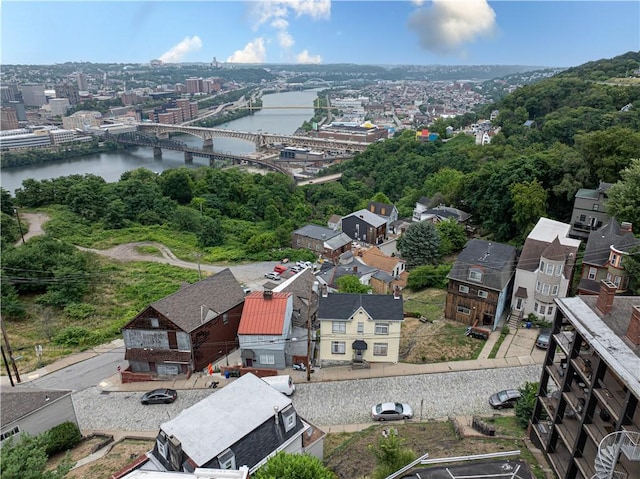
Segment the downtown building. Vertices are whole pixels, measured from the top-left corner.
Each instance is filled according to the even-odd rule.
[[[616,285],[604,279],[598,296],[590,295],[556,299],[557,311],[540,381],[539,389],[529,430],[529,437],[544,453],[558,478],[563,479],[632,479],[640,476],[640,296],[615,296]]]

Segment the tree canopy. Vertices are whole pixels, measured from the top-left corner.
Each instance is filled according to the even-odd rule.
[[[307,454],[291,454],[283,452],[279,452],[268,460],[266,464],[251,475],[255,479],[335,479],[334,473],[327,469],[318,458]]]
[[[440,256],[440,237],[433,224],[427,220],[422,222],[412,223],[398,241],[397,247],[406,263],[409,269],[418,266],[432,264],[436,264]]]

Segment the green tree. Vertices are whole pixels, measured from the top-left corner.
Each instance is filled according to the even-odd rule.
[[[516,403],[514,409],[517,423],[524,429],[526,429],[532,416],[536,401],[539,387],[539,382],[527,382],[519,389],[521,396]]]
[[[351,275],[340,276],[337,281],[338,291],[341,293],[356,293],[361,294],[368,293],[371,289],[371,287],[363,284],[360,281],[357,276]]]
[[[4,212],[4,211],[0,213],[0,236],[2,239],[2,244],[1,242],[3,248],[7,246],[12,245],[16,243],[20,237],[20,232],[17,220],[11,211],[11,215]]]
[[[224,233],[220,221],[216,219],[206,216],[201,218],[201,227],[197,234],[199,245],[205,247],[221,246],[224,242]]]
[[[163,171],[159,179],[163,195],[167,196],[179,203],[184,205],[190,203],[193,198],[193,193],[194,187],[192,179],[188,170],[184,168],[170,169]]]
[[[378,438],[377,444],[368,446],[370,450],[376,458],[377,466],[373,475],[373,479],[383,479],[410,463],[416,459],[416,455],[414,451],[403,446],[404,442],[392,428],[386,437],[382,436]]]
[[[0,465],[0,476],[4,479],[63,479],[71,469],[72,465],[71,461],[67,458],[53,470],[47,470],[46,438],[45,435],[32,436],[23,432],[18,442],[14,442],[11,438],[4,442],[0,451],[1,456]]]
[[[448,281],[447,276],[451,269],[452,264],[442,264],[437,266],[431,265],[418,266],[412,269],[408,276],[407,285],[411,290],[416,291],[428,287],[444,289],[447,287]]]
[[[432,223],[428,221],[421,221],[423,222],[412,223],[398,241],[398,249],[407,263],[408,268],[430,264],[437,264],[440,254],[440,238],[437,231]]]
[[[440,253],[445,256],[462,249],[466,243],[467,239],[464,226],[462,226],[455,218],[450,218],[436,224],[436,229],[439,235],[441,243],[440,248]]]
[[[0,211],[10,216],[14,215],[14,204],[13,200],[9,191],[1,187],[0,188]]]
[[[637,158],[632,160],[631,164],[621,172],[621,180],[614,184],[608,191],[608,200],[606,204],[606,208],[609,215],[614,217],[621,222],[625,221],[630,222],[635,226],[640,224],[640,159]]]
[[[513,184],[510,188],[514,208],[513,220],[517,227],[521,237],[525,237],[535,225],[540,217],[546,216],[547,202],[547,192],[539,181],[534,179],[528,182]]]
[[[12,282],[5,277],[4,271],[0,271],[0,310],[5,318],[14,319],[23,319],[26,315],[26,310],[24,305],[20,302],[18,294],[15,287]]]
[[[278,452],[275,456],[271,457],[266,463],[251,476],[255,479],[336,479],[334,473],[325,467],[319,459],[313,456],[306,454],[291,454],[283,452]]]
[[[628,255],[623,256],[622,265],[629,275],[629,289],[633,295],[640,295],[640,247],[635,247],[630,251]]]
[[[433,197],[436,193],[440,193],[443,198],[443,202],[448,205],[457,204],[462,190],[464,173],[452,168],[444,167],[437,172],[427,177],[424,184],[425,188],[425,194],[429,197]]]

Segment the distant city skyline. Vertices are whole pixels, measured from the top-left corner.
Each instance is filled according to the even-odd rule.
[[[524,1],[442,0],[350,1],[346,0],[200,1],[57,1],[3,0],[1,7],[1,64],[48,64],[70,62],[115,63],[146,63],[155,58],[168,63],[212,61],[242,63],[324,63],[447,65],[514,65],[568,67],[640,49],[640,1]]]

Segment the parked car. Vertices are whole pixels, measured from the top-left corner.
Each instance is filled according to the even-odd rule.
[[[549,345],[551,333],[551,329],[542,329],[538,334],[535,343],[536,347],[543,349],[547,349]]]
[[[275,265],[273,271],[279,274],[281,274],[287,271],[288,268],[285,266],[279,265]]]
[[[144,394],[141,399],[141,403],[144,405],[153,404],[166,404],[173,403],[177,398],[177,391],[172,389],[161,388],[150,391]]]
[[[279,281],[281,278],[280,274],[276,272],[267,272],[269,273],[265,273],[265,278],[270,279],[275,281]]]
[[[298,273],[304,269],[297,265],[295,265],[291,267],[290,270],[295,273]]]
[[[521,395],[519,391],[514,389],[508,389],[497,392],[489,397],[489,403],[493,408],[498,409],[514,407],[516,402],[520,399]]]
[[[372,407],[371,414],[372,419],[379,421],[409,419],[413,417],[413,413],[411,406],[407,404],[390,402],[380,403]]]

